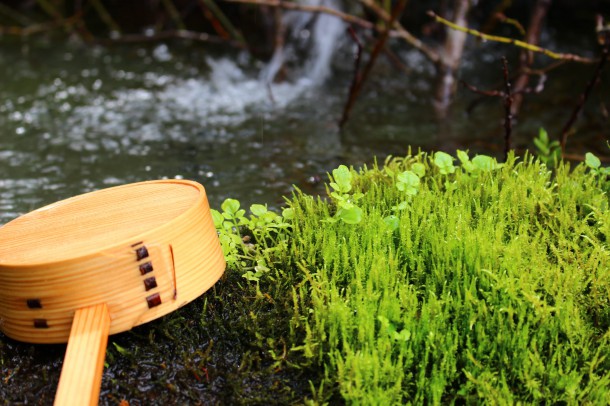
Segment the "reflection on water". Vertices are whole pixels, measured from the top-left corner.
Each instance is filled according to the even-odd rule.
[[[278,206],[294,184],[308,191],[321,191],[312,179],[325,178],[325,173],[341,163],[359,164],[371,161],[374,155],[403,154],[409,145],[426,149],[443,147],[451,149],[461,146],[493,154],[501,151],[501,108],[495,103],[486,103],[470,118],[460,113],[473,95],[460,92],[451,125],[443,127],[436,122],[429,101],[432,67],[415,52],[403,55],[410,72],[408,76],[397,72],[389,63],[380,63],[353,112],[352,118],[342,135],[335,126],[341,112],[351,77],[351,55],[339,55],[345,66],[339,66],[332,79],[321,84],[309,79],[269,85],[258,79],[262,67],[245,54],[214,56],[199,47],[157,45],[149,48],[135,47],[105,49],[64,44],[38,45],[4,44],[0,59],[0,75],[5,78],[0,87],[0,224],[42,205],[77,194],[117,184],[169,177],[181,177],[200,181],[206,187],[212,205],[217,206],[227,197],[237,198],[246,204],[261,202]],[[554,110],[545,98],[530,104],[530,111],[537,111],[537,120],[524,127],[515,144],[521,148],[527,147],[534,130],[541,124],[552,130],[558,127],[557,110],[566,107],[558,102]],[[589,134],[593,145],[601,145],[605,135],[594,128]],[[477,66],[493,70],[482,60]],[[473,81],[482,80],[478,73],[471,76]]]

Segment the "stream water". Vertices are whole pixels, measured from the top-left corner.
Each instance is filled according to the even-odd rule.
[[[498,100],[483,103],[469,116],[463,111],[477,97],[463,88],[459,91],[450,121],[441,124],[436,120],[430,101],[434,69],[418,52],[398,50],[408,72],[399,70],[382,57],[343,131],[337,128],[351,79],[352,53],[349,47],[337,52],[318,46],[315,59],[324,63],[309,64],[306,72],[283,83],[270,83],[269,66],[253,60],[245,53],[220,51],[182,44],[167,44],[106,48],[66,43],[6,43],[0,52],[0,154],[0,224],[37,207],[76,194],[123,183],[168,177],[182,177],[199,181],[206,186],[212,206],[231,196],[247,204],[255,202],[281,205],[283,195],[289,195],[293,184],[307,191],[321,191],[319,180],[326,180],[326,173],[341,163],[359,165],[390,154],[404,154],[408,147],[453,150],[458,147],[500,156],[502,148],[502,106]],[[558,132],[593,71],[593,66],[574,66],[554,75],[541,95],[532,96],[515,130],[514,145],[520,150],[529,146],[539,126]],[[581,148],[604,154],[608,130],[597,110],[608,93],[602,89],[593,94],[590,110],[579,131]],[[499,53],[492,51],[467,54],[462,76],[478,86],[489,87],[501,78]]]

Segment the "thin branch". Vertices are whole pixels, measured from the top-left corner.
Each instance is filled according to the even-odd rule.
[[[228,40],[231,36],[228,32],[223,26],[221,22],[216,18],[210,10],[203,2],[204,1],[199,1],[199,6],[203,15],[210,23],[217,34],[221,37]]]
[[[171,0],[161,0],[163,4],[163,5],[169,14],[174,23],[179,30],[186,30],[186,27],[177,8]]]
[[[479,94],[486,97],[504,97],[504,93],[503,91],[495,90],[482,90],[473,85],[472,85],[468,83],[461,79],[460,83],[461,83],[470,90],[474,93]]]
[[[341,128],[347,120],[348,109],[352,109],[350,105],[354,103],[352,101],[350,104],[351,99],[354,98],[357,93],[357,87],[361,80],[361,75],[360,68],[362,56],[363,46],[356,33],[352,27],[348,27],[348,32],[356,45],[356,54],[354,58],[354,70],[350,86],[348,100],[345,105],[342,117],[339,123],[339,127]]]
[[[231,22],[220,9],[216,3],[212,0],[198,0],[200,7],[209,10],[229,33],[234,39],[245,44],[245,41],[239,30],[234,26]]]
[[[502,21],[498,17],[500,15],[504,15],[505,11],[512,6],[512,0],[502,0],[495,8],[493,12],[491,12],[490,17],[483,25],[480,31],[484,33],[492,32],[495,27],[497,22]]]
[[[17,23],[26,26],[32,23],[30,18],[20,13],[8,6],[0,3],[0,15],[3,15],[11,19]]]
[[[551,58],[584,63],[594,63],[595,60],[577,55],[566,53],[558,53],[527,42],[511,38],[486,34],[479,31],[452,23],[452,22],[441,17],[432,11],[428,11],[427,14],[437,22],[445,25],[452,29],[470,34],[483,40],[510,44],[534,52],[541,53]]]
[[[0,26],[0,34],[7,35],[24,36],[24,37],[61,28],[65,30],[67,26],[68,28],[78,23],[80,16],[76,15],[67,18],[60,21],[56,20],[38,24],[29,25],[25,27],[13,26]]]
[[[524,89],[528,86],[529,80],[529,75],[526,69],[530,67],[534,61],[534,53],[528,50],[522,49],[520,53],[519,64],[519,73],[514,86],[516,95],[513,101],[512,114],[517,117],[524,99],[524,93],[520,91]],[[529,23],[525,39],[526,42],[533,45],[538,45],[542,24],[552,3],[552,0],[537,0]]]
[[[610,52],[610,32],[606,32],[600,59],[593,76],[580,96],[576,105],[571,115],[563,128],[561,135],[561,146],[562,154],[565,153],[566,144],[571,129],[588,98],[592,90],[599,82],[601,78],[601,74],[608,59]]]
[[[277,7],[289,10],[304,11],[314,13],[322,13],[332,15],[346,22],[357,25],[366,29],[375,30],[376,28],[374,24],[368,21],[344,12],[325,6],[314,6],[304,5],[292,2],[280,0],[224,0],[225,2],[258,5],[272,7]]]
[[[78,9],[70,19],[68,23],[68,18],[64,17],[59,11],[53,3],[48,0],[36,0],[36,3],[52,18],[59,24],[63,26],[64,31],[69,34],[69,33],[73,32],[72,27],[77,32],[84,41],[89,42],[93,39],[93,35],[87,30],[82,19],[82,14]]]
[[[389,36],[390,28],[402,13],[408,0],[400,0],[393,9],[390,20],[386,29],[376,42],[366,66],[365,66],[361,75],[356,75],[354,83],[350,88],[350,92],[349,97],[344,109],[341,119],[339,123],[339,127],[342,128],[347,121],[352,108],[364,83],[368,77],[379,55],[384,48]]]
[[[503,72],[505,88],[504,95],[505,119],[504,118],[505,137],[504,142],[505,140],[504,158],[505,162],[508,158],[508,155],[511,148],[511,144],[512,124],[513,118],[512,109],[513,95],[511,91],[511,85],[509,79],[508,68],[508,64],[507,60],[504,56],[502,59],[503,67]]]
[[[225,2],[258,5],[272,7],[279,7],[284,9],[316,13],[323,13],[335,16],[346,22],[360,27],[364,29],[372,30],[382,34],[386,30],[366,20],[350,14],[339,11],[335,9],[323,6],[310,6],[282,0],[224,0]],[[389,36],[393,38],[400,38],[424,54],[430,60],[436,64],[440,59],[440,55],[434,50],[426,45],[420,40],[409,32],[396,20],[393,25],[393,29],[389,31]],[[391,17],[386,11],[371,0],[361,0],[359,1],[376,14],[380,18],[387,23],[389,22]]]
[[[121,33],[120,26],[116,22],[103,4],[100,0],[91,0],[91,3],[97,12],[97,13],[100,18],[105,24],[111,32]]]
[[[360,2],[373,12],[391,27],[394,27],[395,32],[389,32],[392,37],[400,38],[421,52],[433,63],[437,63],[441,60],[441,55],[433,49],[424,44],[423,42],[409,32],[401,25],[399,21],[394,21],[391,25],[391,16],[382,8],[372,0],[360,0]]]
[[[485,97],[495,97],[502,98],[504,103],[504,128],[505,132],[504,139],[504,159],[507,160],[509,152],[511,148],[511,141],[513,120],[512,107],[513,98],[515,93],[512,92],[508,68],[508,63],[506,58],[502,56],[503,74],[504,90],[493,90],[489,91],[480,89],[461,80],[462,84],[472,91]]]
[[[505,93],[502,91],[494,90],[490,91],[482,90],[462,80],[461,79],[460,83],[474,93],[481,95],[482,96],[474,100],[467,106],[466,111],[468,114],[472,114],[473,110],[483,101],[489,97],[504,97]],[[536,94],[541,93],[544,89],[547,78],[547,76],[543,71],[532,70],[528,73],[531,75],[537,75],[539,78],[535,87],[528,87],[518,90],[513,90],[512,93],[513,97],[519,94]]]
[[[518,20],[507,17],[505,14],[501,13],[497,13],[495,17],[496,17],[499,22],[509,25],[511,25],[517,29],[522,36],[526,36],[526,31],[522,25]]]

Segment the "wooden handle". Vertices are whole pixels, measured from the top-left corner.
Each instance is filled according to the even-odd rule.
[[[106,303],[76,310],[74,317],[63,365],[54,405],[58,406],[69,405],[97,405],[99,398],[103,368],[110,324],[110,319]]]

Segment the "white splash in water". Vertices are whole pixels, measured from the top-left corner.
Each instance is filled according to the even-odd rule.
[[[295,53],[294,47],[299,42],[306,38],[309,47],[308,52],[308,58],[297,82],[301,85],[314,86],[323,84],[330,75],[333,56],[345,31],[345,24],[337,17],[323,13],[316,14],[302,11],[289,11],[284,13],[282,22],[287,28],[290,34],[289,40],[285,46],[276,50],[267,66],[261,72],[261,80],[267,83],[272,83],[279,71],[290,56]],[[323,6],[337,10],[341,9],[338,0],[301,0],[297,3],[308,6]]]
[[[107,79],[98,86],[69,86],[60,79],[39,88],[37,100],[25,114],[32,118],[30,125],[41,126],[52,121],[59,134],[50,140],[50,144],[69,144],[71,149],[83,151],[127,149],[146,154],[145,150],[133,149],[134,145],[147,141],[182,140],[193,138],[193,128],[218,129],[207,133],[224,133],[225,128],[238,125],[257,114],[279,112],[312,89],[324,83],[330,74],[334,54],[344,31],[344,23],[338,18],[325,14],[291,11],[285,13],[285,24],[289,28],[291,44],[306,40],[308,49],[306,61],[299,63],[302,67],[296,80],[272,84],[270,80],[285,61],[282,53],[276,55],[258,78],[248,74],[235,62],[227,58],[207,59],[209,73],[196,78],[183,79],[176,75],[147,72],[140,75],[118,71],[115,84]],[[300,0],[303,5],[319,5],[339,9],[338,0]],[[160,45],[154,51],[155,60],[163,61],[172,60],[168,46]],[[124,87],[121,81],[138,79],[144,81],[141,87]],[[60,102],[67,106],[66,112],[57,107]],[[103,88],[107,91],[103,94],[97,91]]]

